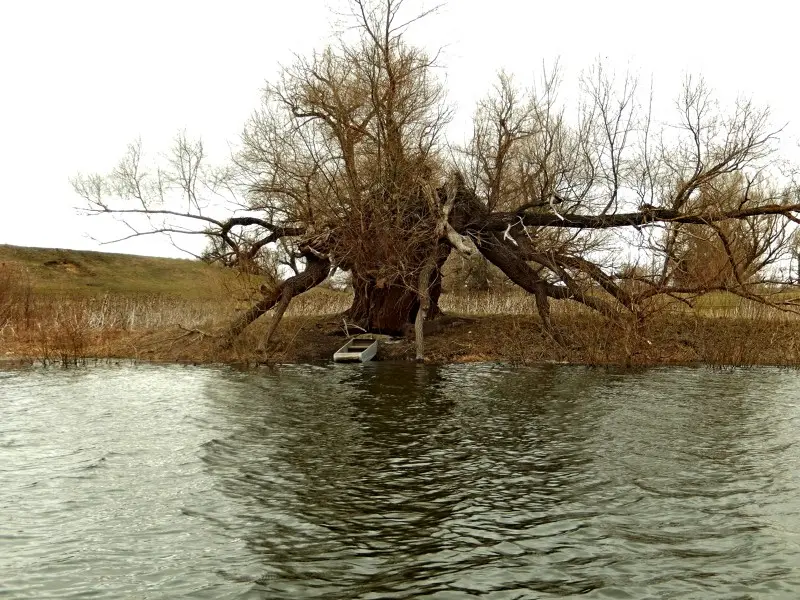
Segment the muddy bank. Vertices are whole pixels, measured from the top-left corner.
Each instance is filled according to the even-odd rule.
[[[714,365],[767,365],[800,366],[800,319],[770,320],[676,316],[655,319],[643,325],[622,322],[616,323],[594,316],[581,317],[555,323],[552,333],[543,331],[537,318],[523,316],[499,316],[465,317],[451,316],[443,320],[426,337],[426,362],[434,364],[473,362],[504,362],[516,364],[554,363],[632,366],[701,364]],[[332,316],[285,317],[268,349],[259,348],[268,323],[257,323],[226,349],[220,345],[222,327],[203,329],[170,328],[134,331],[116,330],[82,331],[67,339],[53,339],[38,333],[7,335],[0,340],[0,359],[4,362],[47,362],[53,364],[75,364],[86,358],[119,359],[167,362],[252,364],[326,362],[347,339],[340,320]],[[412,361],[415,356],[414,340],[410,336],[382,340],[377,360]]]

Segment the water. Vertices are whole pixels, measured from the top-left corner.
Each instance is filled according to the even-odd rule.
[[[149,366],[0,372],[0,598],[554,598],[800,598],[800,373],[774,370],[716,371],[701,369],[661,369],[627,372],[571,368],[510,369],[494,366],[421,367],[377,363],[357,366],[303,367],[244,373],[226,369]]]

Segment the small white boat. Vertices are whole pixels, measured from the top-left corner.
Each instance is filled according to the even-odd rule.
[[[375,357],[378,347],[378,339],[371,336],[360,336],[350,339],[347,343],[334,353],[333,358],[335,362],[366,362],[371,360]]]

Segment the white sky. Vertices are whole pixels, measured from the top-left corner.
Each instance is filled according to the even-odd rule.
[[[330,41],[332,17],[329,6],[342,8],[344,0],[229,0],[213,2],[174,0],[0,0],[0,243],[179,256],[169,244],[149,237],[104,247],[86,236],[110,239],[109,222],[76,214],[80,202],[67,180],[78,172],[107,172],[117,163],[128,143],[141,136],[146,151],[164,151],[178,129],[202,138],[213,156],[223,160],[251,111],[258,105],[260,88],[294,52],[303,54]],[[503,67],[524,82],[543,65],[559,58],[568,80],[600,57],[620,72],[631,66],[646,80],[654,76],[656,94],[663,102],[674,98],[683,73],[702,73],[723,99],[742,93],[772,107],[775,124],[791,123],[784,141],[791,149],[800,119],[800,89],[797,76],[797,12],[792,3],[765,1],[754,3],[708,0],[657,2],[540,0],[451,0],[440,13],[412,30],[412,40],[433,50],[445,46],[442,60],[452,101],[457,105],[462,125],[494,81],[496,71]]]

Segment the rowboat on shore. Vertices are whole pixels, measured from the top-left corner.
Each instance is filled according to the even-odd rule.
[[[335,362],[366,362],[372,360],[376,355],[378,347],[378,340],[371,336],[358,336],[351,339],[343,346],[335,352],[333,358]]]

